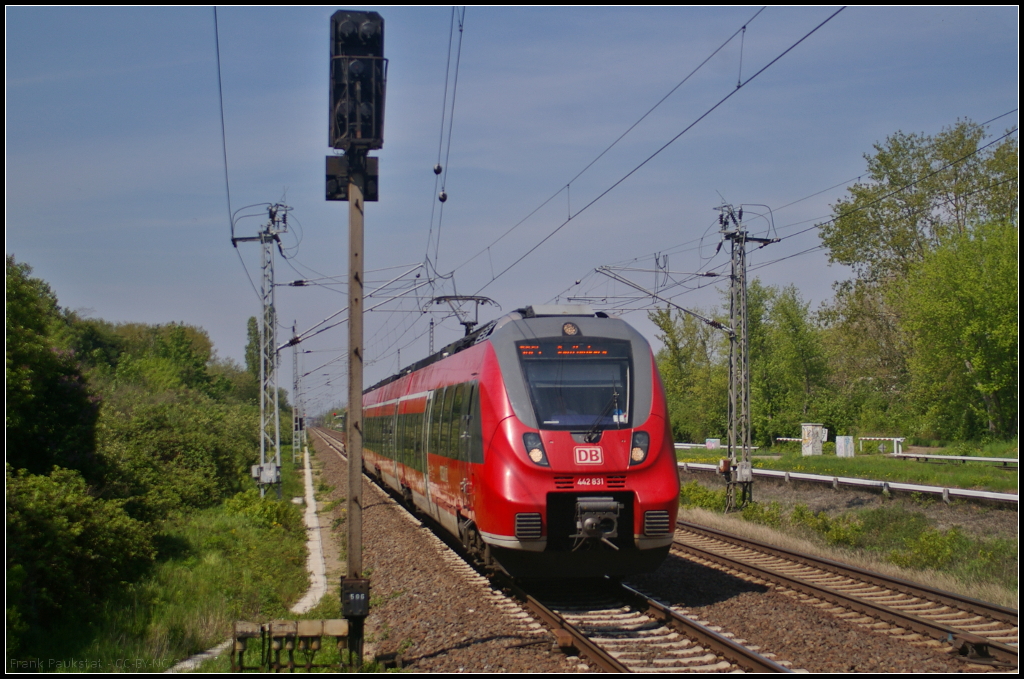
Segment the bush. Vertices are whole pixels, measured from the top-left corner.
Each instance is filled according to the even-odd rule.
[[[264,528],[280,527],[289,532],[303,530],[303,519],[301,510],[295,505],[288,501],[278,500],[269,496],[261,498],[258,490],[250,489],[239,493],[224,502],[225,509],[229,514],[245,517],[258,526]]]
[[[789,517],[790,523],[810,529],[822,535],[829,544],[856,547],[862,546],[864,531],[863,523],[859,519],[844,515],[834,518],[829,517],[825,511],[814,513],[805,505],[800,504],[795,506]]]
[[[126,583],[138,579],[152,564],[155,554],[150,527],[126,515],[121,501],[101,500],[90,495],[84,479],[75,471],[55,468],[50,476],[31,475],[23,470],[15,472],[9,464],[6,469],[7,500],[7,534],[8,620],[20,630],[30,625],[51,623],[60,617],[75,617],[87,613]]]
[[[95,479],[100,471],[94,455],[97,400],[92,397],[80,372],[75,352],[60,346],[61,335],[65,330],[56,297],[44,281],[29,277],[31,268],[8,256],[6,267],[6,441],[7,460],[17,469],[26,469],[36,474],[47,474],[54,465],[76,469]]]
[[[149,394],[123,387],[107,397],[99,424],[99,451],[109,466],[104,492],[106,496],[128,498],[126,508],[133,517],[155,521],[177,510],[212,506],[240,489],[258,443],[258,416],[254,407],[246,405],[227,405],[195,392]]]
[[[946,531],[926,529],[917,536],[906,541],[906,548],[902,550],[893,550],[887,558],[890,562],[903,567],[943,569],[953,563],[954,559],[969,557],[973,551],[972,542],[956,526]]]
[[[695,480],[682,486],[680,493],[680,500],[683,506],[688,507],[698,507],[713,511],[724,511],[726,502],[726,494],[724,490],[718,491],[712,490],[705,487]]]
[[[776,528],[781,527],[783,519],[782,507],[778,502],[772,501],[766,505],[755,502],[749,503],[742,508],[742,515],[743,519],[749,521],[765,525]]]

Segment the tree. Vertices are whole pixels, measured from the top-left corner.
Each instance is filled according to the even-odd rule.
[[[665,345],[656,358],[665,388],[673,434],[677,441],[698,442],[710,437],[722,438],[727,434],[728,352],[725,334],[702,323],[691,316],[680,312],[674,316],[669,309],[651,311],[650,318],[663,333],[657,337]]]
[[[991,270],[991,264],[962,258],[993,258],[968,245],[987,224],[1017,226],[1017,140],[1009,135],[989,142],[986,128],[969,121],[959,121],[934,136],[898,133],[875,145],[875,154],[866,156],[869,181],[850,187],[850,196],[833,206],[833,220],[821,226],[821,236],[831,261],[851,266],[855,277],[836,286],[836,298],[821,316],[826,332],[832,392],[841,396],[860,430],[909,433],[940,430],[962,436],[979,429],[962,418],[975,411],[961,398],[952,412],[961,414],[962,425],[951,426],[951,420],[937,411],[938,404],[928,393],[937,394],[938,361],[948,363],[950,358],[938,359],[942,344],[921,339],[932,334],[924,331],[920,315],[935,308],[933,291],[946,290],[946,297],[959,295],[949,288],[957,279],[949,258],[961,258],[959,265],[969,271]],[[951,316],[936,313],[928,317],[948,333],[958,327]],[[986,387],[973,389],[992,401],[991,415],[1001,410],[994,405],[998,397]],[[994,420],[981,430],[1009,431]],[[943,373],[952,380],[951,363]],[[935,286],[930,292],[924,280]],[[948,253],[933,261],[938,252]]]
[[[905,276],[914,264],[951,237],[964,234],[972,225],[995,221],[1015,223],[1017,216],[1016,184],[1018,151],[1016,138],[1008,137],[991,145],[985,145],[986,132],[984,127],[969,121],[960,121],[934,137],[898,132],[875,146],[875,155],[865,155],[870,182],[856,184],[849,189],[851,196],[833,205],[833,220],[821,226],[820,234],[831,261],[851,266],[859,281],[879,282]]]
[[[1017,278],[1018,235],[1016,227],[1004,222],[979,225],[953,238],[929,254],[910,273],[903,284],[891,290],[892,305],[899,308],[910,337],[911,389],[925,429],[941,437],[969,438],[985,434],[1004,438],[1017,434],[1018,313]]]
[[[781,289],[763,286],[756,278],[748,286],[748,333],[750,341],[751,402],[753,438],[760,445],[769,444],[778,436],[795,436],[801,422],[823,420],[818,405],[825,391],[827,366],[821,332],[812,318],[808,303],[802,301],[795,287],[791,286]]]
[[[81,373],[74,351],[60,344],[64,323],[55,295],[44,281],[30,277],[31,267],[18,263],[8,255],[6,266],[6,415],[7,459],[16,469],[25,469],[38,474],[48,473],[54,465],[76,469],[93,478],[100,472],[95,455],[95,431],[99,402],[89,391]]]
[[[247,322],[247,343],[245,349],[245,358],[246,368],[258,384],[260,380],[260,367],[261,353],[259,337],[259,330],[256,317],[250,317]]]

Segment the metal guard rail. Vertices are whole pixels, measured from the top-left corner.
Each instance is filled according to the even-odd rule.
[[[849,486],[879,490],[886,492],[896,491],[901,492],[914,492],[940,495],[945,502],[955,498],[978,499],[1018,504],[1018,494],[1001,493],[924,485],[832,476],[754,468],[753,475],[790,481],[791,480],[831,484],[835,487],[842,486]],[[677,466],[684,471],[717,472],[717,464],[679,462]]]

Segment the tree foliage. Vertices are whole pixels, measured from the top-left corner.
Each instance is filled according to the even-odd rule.
[[[801,300],[796,288],[792,286],[782,289],[764,286],[755,279],[748,288],[748,331],[750,347],[752,433],[754,443],[767,446],[777,437],[793,437],[799,431],[801,422],[825,420],[823,410],[819,405],[825,396],[827,364],[821,333],[809,309],[809,304]]]
[[[795,288],[766,286],[755,278],[748,286],[747,302],[752,438],[756,445],[769,445],[779,436],[798,436],[801,422],[825,420],[831,425],[827,391],[827,358],[820,327]],[[728,430],[729,339],[726,334],[682,313],[672,315],[668,310],[657,310],[650,317],[663,333],[659,337],[665,347],[656,356],[665,385],[674,434],[679,441],[698,442],[710,437],[724,438]]]
[[[849,197],[836,203],[832,222],[823,225],[820,233],[832,261],[851,266],[855,277],[838,285],[835,299],[822,314],[829,356],[829,380],[854,425],[865,431],[884,431],[947,439],[985,435],[1001,437],[1016,434],[1016,419],[1008,415],[1003,403],[1016,405],[1016,359],[1014,350],[1005,351],[1010,338],[1016,344],[1017,218],[1017,140],[1009,135],[990,141],[983,126],[961,120],[934,137],[898,132],[875,146],[875,154],[866,156],[869,181],[852,186]]]
[[[93,606],[101,599],[114,593],[120,585],[141,575],[153,560],[152,527],[127,515],[120,502],[104,501],[93,496],[81,475],[72,470],[56,468],[50,475],[34,475],[22,470],[16,472],[7,464],[6,476],[8,619],[14,610],[19,620],[36,624],[53,623],[59,615],[74,616]]]
[[[73,350],[63,345],[65,326],[56,298],[46,283],[30,276],[31,268],[8,255],[6,265],[6,430],[7,459],[16,469],[27,469],[34,473],[47,473],[55,465],[81,470],[91,476],[95,476],[96,468],[94,429],[98,413],[98,403],[88,391]]]
[[[892,287],[892,304],[899,308],[912,345],[909,358],[912,396],[923,417],[921,425],[925,431],[940,432],[954,438],[972,438],[980,435],[1009,436],[1017,433],[1018,317],[1017,272],[1018,229],[1004,222],[978,225],[929,253],[900,286]]]
[[[724,438],[727,431],[727,399],[722,396],[728,389],[728,346],[723,340],[724,334],[681,312],[674,315],[668,309],[651,312],[650,317],[662,332],[657,338],[665,345],[656,358],[665,387],[673,433],[677,441],[702,441],[707,438]]]
[[[125,509],[133,516],[153,521],[174,511],[212,506],[241,489],[258,445],[255,409],[251,406],[224,404],[198,392],[173,392],[154,395],[141,390],[121,389],[109,395],[98,429],[99,448],[110,469],[102,489],[103,496],[125,500]]]
[[[859,182],[849,189],[850,197],[839,201],[834,207],[833,220],[821,226],[820,234],[831,261],[851,266],[858,281],[876,282],[905,277],[915,263],[922,261],[926,254],[953,237],[963,235],[975,225],[995,221],[1015,223],[1017,216],[1016,186],[1018,155],[1016,138],[1010,137],[985,145],[986,131],[984,127],[969,121],[960,121],[934,137],[898,132],[876,145],[874,155],[866,155],[868,182]]]
[[[174,514],[218,503],[241,489],[258,448],[258,409],[254,406],[255,380],[232,362],[216,360],[208,335],[200,328],[174,323],[164,325],[112,324],[62,310],[47,283],[29,276],[32,269],[7,257],[7,475],[7,637],[9,658],[26,638],[44,644],[48,625],[84,624],[121,585],[142,576],[154,559],[160,523]]]
[[[256,382],[259,383],[260,377],[260,361],[261,353],[259,341],[259,331],[257,318],[253,316],[248,319],[247,324],[247,343],[245,349],[245,355],[246,369]]]

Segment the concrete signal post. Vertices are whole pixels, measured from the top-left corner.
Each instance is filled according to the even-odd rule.
[[[326,200],[349,202],[349,372],[348,405],[346,423],[346,450],[349,461],[347,575],[342,581],[342,613],[349,622],[348,646],[352,667],[359,668],[362,664],[364,621],[369,612],[369,580],[362,577],[362,469],[363,415],[361,407],[363,375],[363,338],[364,202],[377,200],[377,158],[368,157],[368,151],[382,148],[387,62],[383,57],[384,20],[377,12],[339,10],[332,15],[330,22],[330,82],[329,145],[343,154],[327,156]]]

